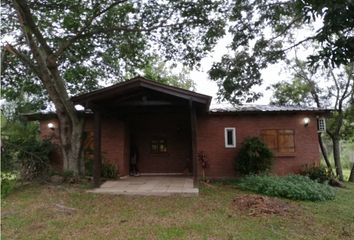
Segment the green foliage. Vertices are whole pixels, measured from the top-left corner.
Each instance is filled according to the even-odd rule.
[[[1,171],[1,198],[5,198],[14,188],[16,183],[16,175],[13,173],[9,172],[5,172]]]
[[[49,166],[49,155],[52,148],[52,143],[48,140],[43,140],[31,139],[33,140],[17,141],[11,142],[7,142],[7,146],[11,149],[13,147],[12,151],[14,151],[16,159],[20,164],[21,168],[21,178],[28,180],[31,180],[36,178],[41,177],[48,172]]]
[[[301,175],[309,177],[312,180],[319,181],[317,182],[323,183],[330,180],[330,179],[334,177],[332,171],[327,168],[323,166],[312,166],[314,167],[310,167],[304,170],[300,173]]]
[[[238,184],[241,189],[247,190],[266,195],[279,197],[292,199],[297,200],[316,201],[320,201],[331,200],[335,198],[335,193],[332,188],[327,185],[321,184],[312,180],[307,177],[298,175],[278,176],[254,175],[243,177]]]
[[[2,4],[1,20],[2,24],[1,32],[4,38],[10,37],[12,46],[21,54],[14,56],[14,51],[10,51],[6,46],[2,46],[1,83],[4,97],[8,100],[15,100],[23,91],[27,93],[31,99],[42,107],[48,99],[47,92],[43,90],[38,73],[37,62],[25,39],[24,32],[30,33],[37,43],[37,36],[42,34],[44,43],[38,44],[40,50],[47,50],[44,45],[50,46],[50,52],[55,53],[56,63],[61,77],[65,82],[69,95],[87,92],[97,88],[102,80],[110,82],[121,81],[128,73],[135,74],[137,70],[145,67],[151,55],[158,55],[167,60],[178,61],[190,66],[195,66],[224,34],[224,1],[171,1],[167,3],[159,1],[144,1],[136,0],[122,1],[104,0],[100,1],[82,0],[67,0],[54,3],[48,0],[26,1],[21,4],[30,14],[37,33],[32,35],[33,29],[29,26],[25,26],[26,30],[22,29],[15,7],[16,2],[6,1]],[[29,62],[36,63],[29,67]]]
[[[112,179],[116,179],[117,178],[119,173],[117,167],[114,165],[103,161],[103,162],[101,166],[101,177],[106,178]],[[87,176],[93,176],[93,159],[87,159],[89,160],[85,160],[85,172]]]
[[[229,48],[231,54],[224,55],[219,62],[214,63],[209,73],[211,79],[217,81],[219,89],[218,96],[220,100],[226,100],[237,104],[256,100],[263,95],[255,90],[254,86],[261,85],[263,81],[261,73],[262,69],[266,69],[269,65],[284,61],[291,51],[296,50],[300,51],[310,46],[312,47],[311,52],[308,56],[308,63],[315,65],[323,62],[326,67],[344,65],[354,61],[354,13],[354,1],[334,1],[330,0],[318,1],[308,1],[296,0],[284,1],[280,0],[258,1],[246,1],[238,0],[230,2],[228,14],[229,24],[229,32],[232,38]],[[324,25],[317,30],[316,22],[320,22]],[[301,32],[300,38],[297,32]]]
[[[353,86],[351,99],[350,99],[348,107],[345,110],[344,114],[343,125],[342,138],[353,143],[354,143],[354,86]],[[353,77],[352,82],[354,82],[354,74]]]
[[[165,84],[186,89],[189,90],[195,90],[195,84],[191,78],[189,76],[189,72],[184,66],[182,69],[178,74],[172,72],[173,66],[169,66],[167,63],[160,60],[156,57],[153,57],[149,62],[143,69],[144,76],[149,79],[152,80]]]
[[[235,160],[235,165],[236,171],[238,171],[242,174],[247,174],[254,173],[256,174],[267,171],[271,167],[273,156],[273,154],[263,142],[259,138],[255,137],[247,137],[243,142],[240,148],[238,155]]]
[[[101,176],[105,178],[109,178],[113,179],[117,178],[118,174],[118,171],[115,165],[108,163],[103,163],[101,169]]]
[[[22,122],[18,120],[14,122],[9,122],[2,128],[2,141],[3,147],[1,162],[3,170],[11,171],[16,170],[20,171],[21,177],[27,180],[31,180],[35,178],[40,177],[47,172],[48,168],[49,156],[52,146],[49,140],[38,140],[38,124]]]
[[[293,105],[304,106],[302,105],[308,106],[312,104],[313,103],[311,95],[311,87],[308,83],[303,81],[300,79],[294,79],[294,80],[290,82],[284,81],[279,82],[272,85],[271,88],[273,92],[273,94],[271,104],[280,105]]]

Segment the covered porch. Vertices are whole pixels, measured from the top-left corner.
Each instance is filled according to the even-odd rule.
[[[157,83],[138,76],[131,80],[72,98],[74,103],[84,106],[86,111],[93,111],[92,129],[94,142],[94,156],[93,169],[94,183],[97,188],[101,185],[101,178],[102,156],[111,163],[117,164],[120,176],[128,176],[131,166],[132,147],[136,148],[139,154],[137,166],[140,173],[151,175],[179,175],[190,176],[195,187],[198,177],[197,146],[196,142],[197,134],[197,115],[202,114],[208,110],[211,97],[186,90]],[[119,185],[124,183],[112,182],[106,182],[102,187]],[[164,192],[169,192],[166,186]],[[144,176],[141,181],[146,180]],[[160,182],[164,179],[160,178]]]

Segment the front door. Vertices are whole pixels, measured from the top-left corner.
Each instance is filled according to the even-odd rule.
[[[169,174],[174,173],[192,173],[191,154],[191,146],[188,114],[184,114],[168,113],[164,114],[160,113],[143,113],[141,114],[135,114],[130,120],[131,144],[137,146],[139,156],[137,162],[138,171],[141,173],[156,173],[161,174],[165,173]]]

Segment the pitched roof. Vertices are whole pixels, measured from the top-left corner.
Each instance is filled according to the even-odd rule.
[[[145,78],[140,76],[138,76],[127,81],[115,84],[111,86],[100,89],[84,94],[72,97],[72,101],[76,104],[84,104],[89,101],[93,101],[100,100],[115,96],[121,95],[128,94],[135,90],[139,88],[143,88],[151,90],[184,99],[204,104],[209,108],[212,97],[207,95],[201,94],[191,91],[180,88],[159,83]]]

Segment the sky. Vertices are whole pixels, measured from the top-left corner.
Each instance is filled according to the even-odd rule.
[[[224,106],[229,104],[227,103],[217,103],[217,94],[218,88],[216,82],[211,80],[208,75],[208,70],[211,69],[212,63],[221,60],[222,55],[229,53],[228,49],[226,47],[231,40],[231,36],[226,36],[225,38],[221,39],[215,47],[213,52],[207,57],[202,60],[200,69],[191,71],[190,76],[192,80],[196,83],[196,92],[208,95],[213,97],[211,107]],[[278,64],[269,66],[267,69],[262,71],[262,76],[264,80],[262,86],[258,86],[254,89],[256,89],[263,93],[263,97],[253,103],[258,104],[264,105],[269,104],[272,94],[271,90],[266,90],[266,88],[272,84],[282,80],[287,77],[282,72],[281,64]]]
[[[212,107],[230,105],[227,103],[217,103],[217,94],[218,88],[216,82],[209,79],[207,71],[211,69],[212,63],[221,60],[222,55],[229,53],[227,46],[232,42],[232,36],[228,34],[218,42],[212,53],[201,61],[201,68],[198,70],[193,70],[190,75],[191,79],[196,83],[196,92],[208,95],[213,97],[211,105]],[[263,80],[263,85],[254,87],[254,89],[262,93],[263,96],[252,104],[259,104],[264,105],[269,104],[272,96],[272,91],[265,89],[269,86],[280,81],[290,79],[289,73],[285,71],[285,67],[284,63],[277,63],[279,64],[270,65],[265,69],[261,71]],[[317,19],[311,26],[305,27],[301,30],[294,31],[294,38],[298,41],[302,40],[323,26],[322,19]],[[288,52],[288,58],[297,58],[305,60],[313,51],[312,47],[305,48],[299,45],[297,51],[293,50]]]

